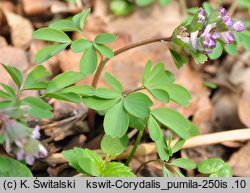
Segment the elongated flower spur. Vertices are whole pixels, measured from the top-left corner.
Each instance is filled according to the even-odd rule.
[[[27,164],[32,165],[33,165],[35,159],[48,157],[46,156],[48,155],[47,151],[41,143],[37,140],[40,136],[39,130],[39,126],[36,126],[32,132],[32,129],[14,120],[10,119],[7,117],[2,116],[3,123],[3,128],[5,140],[4,144],[6,152],[10,154],[14,154],[16,156],[17,160],[25,160]]]
[[[177,31],[176,37],[185,43],[191,46],[192,48],[201,52],[204,54],[210,54],[216,46],[218,41],[224,44],[229,45],[235,42],[235,37],[233,32],[241,32],[245,30],[245,26],[243,22],[239,20],[234,19],[227,14],[226,8],[221,8],[213,12],[209,16],[203,8],[200,8],[194,17],[191,23],[180,26],[182,30],[180,34],[178,29]]]

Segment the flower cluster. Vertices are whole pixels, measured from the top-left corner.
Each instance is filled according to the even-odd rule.
[[[32,165],[37,158],[43,158],[47,157],[47,151],[41,143],[37,140],[40,136],[39,130],[39,126],[36,126],[33,131],[28,127],[14,120],[10,119],[6,117],[2,117],[3,121],[3,128],[5,140],[5,148],[7,153],[14,154],[18,160],[25,160],[27,164]]]
[[[224,8],[221,8],[213,14],[208,15],[204,9],[200,8],[194,18],[190,25],[191,26],[186,27],[186,33],[177,34],[177,38],[181,39],[184,42],[192,46],[196,50],[198,50],[205,54],[210,54],[216,46],[218,41],[228,45],[232,44],[235,40],[235,36],[234,36],[233,32],[240,32],[244,31],[245,27],[244,23],[240,20],[235,20],[229,16]],[[187,28],[194,28],[193,25],[198,27],[194,30],[190,30]],[[215,17],[211,21],[211,17]]]

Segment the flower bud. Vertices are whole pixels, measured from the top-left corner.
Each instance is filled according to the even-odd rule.
[[[234,20],[229,16],[227,15],[222,18],[223,23],[227,26],[228,29],[231,29],[233,27],[234,23]]]
[[[204,39],[203,44],[205,48],[212,49],[216,47],[216,42],[217,44],[216,38],[215,40],[211,34],[207,34]]]
[[[32,137],[35,139],[39,139],[40,138],[40,134],[39,130],[40,128],[38,124],[34,129],[32,133]]]
[[[239,21],[237,21],[234,23],[233,28],[236,32],[240,32],[244,31],[245,27],[244,21],[243,23],[240,19]]]
[[[220,35],[220,39],[223,40],[224,43],[229,45],[233,43],[235,41],[235,37],[233,33],[231,31],[227,31],[225,32],[221,32]]]
[[[221,18],[225,16],[226,16],[227,12],[225,8],[220,8],[219,11],[219,17]]]
[[[206,15],[207,15],[205,10],[203,9],[199,9],[198,14],[198,22],[200,23],[204,23],[206,19]]]

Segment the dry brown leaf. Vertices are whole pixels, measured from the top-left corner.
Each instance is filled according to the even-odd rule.
[[[4,13],[7,19],[8,25],[10,26],[11,30],[11,39],[14,46],[20,48],[24,48],[24,49],[28,48],[32,40],[33,27],[30,21],[27,19],[21,16],[16,14],[9,11],[4,10]]]
[[[250,150],[249,152],[250,146],[250,142],[249,142],[239,150],[233,154],[229,160],[229,164],[232,168],[235,176],[247,177],[250,176]]]
[[[238,107],[238,111],[240,120],[248,127],[250,127],[250,92],[244,92],[240,99]]]
[[[238,62],[235,63],[229,77],[229,79],[233,84],[239,88],[244,91],[250,92],[250,83],[249,79],[250,75],[250,54],[249,52],[245,52],[245,53],[241,55]]]
[[[239,118],[237,109],[238,109],[239,96],[236,94],[224,89],[220,89],[215,95],[213,98],[214,109],[212,118],[213,128],[217,131],[221,131],[233,129],[242,128],[244,127]]]
[[[52,1],[50,0],[22,0],[23,7],[24,11],[27,15],[42,14],[47,13],[45,12],[49,11],[50,5],[51,7]]]
[[[25,51],[21,49],[8,46],[9,47],[6,47],[0,48],[0,63],[2,63],[17,67],[21,72],[25,72],[29,67],[29,62],[28,64],[27,56]],[[6,74],[5,71],[1,65],[0,66],[0,74],[1,74],[0,78],[0,82],[7,84],[9,84],[11,79],[7,72]]]
[[[208,95],[202,95],[198,100],[197,108],[195,112],[194,113],[192,122],[200,129],[200,133],[203,134],[210,133],[212,130],[212,125],[211,121],[212,117],[213,107],[210,99]]]

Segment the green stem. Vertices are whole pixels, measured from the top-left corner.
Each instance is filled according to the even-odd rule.
[[[136,171],[135,174],[136,174],[145,166],[150,163],[154,162],[158,162],[162,163],[163,162],[159,159],[154,159],[156,160],[150,160],[146,162],[145,162],[142,164],[140,166]]]
[[[142,87],[139,87],[135,89],[131,90],[127,92],[123,92],[125,93],[122,95],[126,96],[135,92],[140,91],[145,89],[144,86],[140,86]]]
[[[154,43],[158,42],[167,41],[171,41],[171,37],[161,37],[159,38],[154,38],[137,42],[133,43],[129,45],[119,49],[114,52],[114,56],[116,56],[122,53],[131,49],[145,45]],[[98,82],[100,78],[100,76],[106,64],[110,59],[106,58],[104,60],[103,58],[98,66],[98,67],[93,79],[92,84],[93,87],[97,87]]]
[[[144,129],[141,129],[138,134],[136,140],[135,144],[134,144],[133,148],[130,153],[128,159],[127,159],[125,164],[128,165],[134,156],[138,146],[141,140],[143,135]]]

